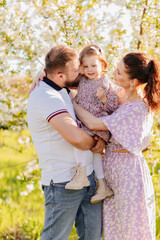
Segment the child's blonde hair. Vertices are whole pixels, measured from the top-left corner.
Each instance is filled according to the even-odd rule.
[[[83,59],[85,56],[89,56],[94,55],[98,56],[98,58],[102,63],[102,73],[105,73],[106,71],[107,65],[108,65],[104,55],[102,52],[101,48],[96,45],[92,44],[87,46],[81,51],[80,56],[80,63],[82,66],[83,60]]]

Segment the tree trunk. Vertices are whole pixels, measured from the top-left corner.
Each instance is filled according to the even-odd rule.
[[[145,3],[145,7],[144,7],[141,21],[140,26],[140,35],[139,33],[140,39],[138,41],[137,47],[138,51],[140,49],[141,41],[141,37],[143,34],[143,20],[145,16],[146,10],[147,10],[148,0],[146,0]]]

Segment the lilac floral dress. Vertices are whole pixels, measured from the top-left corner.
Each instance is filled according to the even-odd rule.
[[[97,79],[90,80],[84,76],[81,76],[78,88],[77,97],[77,103],[86,110],[93,114],[94,116],[98,117],[102,117],[107,115],[111,113],[117,109],[118,105],[118,97],[116,92],[119,90],[119,87],[113,84],[106,75],[103,75],[103,76]],[[110,135],[109,131],[100,131],[102,130],[96,131],[91,131],[84,126],[80,121],[77,121],[79,127],[81,127],[85,130],[89,132],[91,132],[99,136],[105,140],[107,142],[109,141]],[[107,100],[106,104],[103,104],[101,100],[96,96],[97,90],[100,87],[104,89]]]
[[[104,172],[107,184],[114,191],[114,196],[104,200],[103,211],[103,222],[104,240],[155,240],[155,203],[153,186],[152,181],[147,163],[141,151],[149,145],[152,128],[152,116],[148,111],[146,104],[142,101],[133,101],[135,102],[130,102],[120,105],[116,111],[110,115],[102,118],[104,123],[111,132],[112,136],[108,144],[103,163],[104,165]],[[129,151],[128,153],[112,152],[121,149],[125,149]]]

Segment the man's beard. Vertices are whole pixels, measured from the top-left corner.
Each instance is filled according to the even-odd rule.
[[[71,87],[72,88],[77,88],[79,83],[80,75],[78,75],[78,77],[72,82],[66,80],[65,82],[65,86],[69,88]]]

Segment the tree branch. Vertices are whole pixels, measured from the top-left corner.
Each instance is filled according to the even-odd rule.
[[[145,3],[145,7],[144,7],[142,16],[140,26],[140,35],[139,33],[140,37],[143,35],[143,20],[145,16],[146,10],[147,10],[148,0],[146,0]],[[139,51],[141,43],[141,39],[138,40],[137,48]]]

